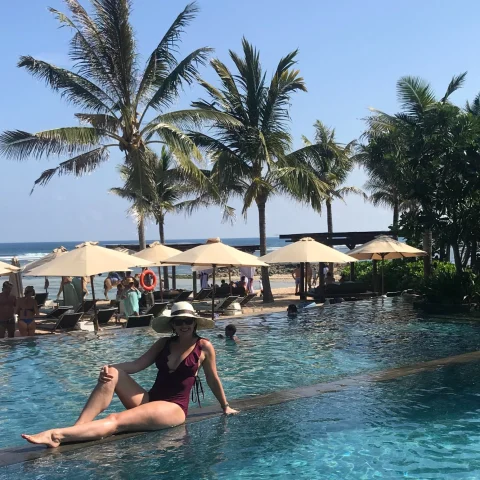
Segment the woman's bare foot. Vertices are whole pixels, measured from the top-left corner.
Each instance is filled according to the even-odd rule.
[[[60,446],[60,441],[56,437],[53,430],[49,430],[47,431],[41,432],[37,434],[33,435],[22,434],[21,436],[26,440],[31,443],[36,444],[45,445],[50,448],[54,448]]]

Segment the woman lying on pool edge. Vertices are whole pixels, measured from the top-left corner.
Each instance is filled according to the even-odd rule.
[[[224,414],[229,415],[239,413],[229,406],[216,368],[216,359],[214,347],[208,340],[200,337],[196,333],[198,329],[214,328],[214,321],[197,316],[192,306],[187,302],[178,302],[172,306],[171,317],[157,320],[154,326],[155,330],[160,333],[175,332],[172,338],[161,338],[145,353],[135,361],[102,367],[97,384],[74,426],[65,428],[56,428],[33,435],[22,434],[23,438],[32,443],[56,447],[62,443],[94,440],[123,432],[157,430],[177,426],[185,422],[188,411],[189,396],[193,388],[198,401],[201,387],[198,371],[203,366],[208,385],[222,407]],[[157,379],[149,392],[145,390],[129,376],[143,370],[154,363],[158,367]],[[110,405],[115,392],[127,410],[109,415],[103,419],[94,419]]]

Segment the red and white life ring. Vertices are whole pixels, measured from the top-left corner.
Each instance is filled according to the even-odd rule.
[[[148,292],[152,291],[154,290],[156,285],[157,285],[157,278],[153,271],[147,269],[142,272],[140,276],[139,282],[142,289]],[[151,285],[146,285],[145,280],[145,278],[148,274],[149,275],[151,276],[153,280]]]

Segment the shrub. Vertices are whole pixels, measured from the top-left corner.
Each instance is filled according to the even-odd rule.
[[[458,304],[474,302],[479,300],[480,296],[480,278],[470,271],[466,271],[459,275],[454,271],[446,270],[437,270],[427,281],[423,290],[429,302],[447,304]]]

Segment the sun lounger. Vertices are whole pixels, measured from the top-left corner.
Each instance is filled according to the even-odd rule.
[[[225,298],[215,305],[214,312],[218,313],[222,313],[231,305],[238,300],[239,296],[230,296]]]
[[[146,315],[132,316],[128,317],[127,323],[126,324],[126,328],[148,327],[150,326],[153,319],[153,315],[149,314],[151,315]]]
[[[247,306],[257,295],[257,293],[252,293],[247,295],[239,301],[240,306],[243,307]]]
[[[201,301],[206,299],[211,295],[212,291],[212,289],[210,288],[203,288],[194,296],[193,301]]]
[[[76,313],[88,313],[93,307],[96,302],[96,299],[95,301],[91,300],[85,300],[83,303],[78,306],[75,312]]]
[[[115,313],[117,309],[115,308],[108,308],[110,309],[106,309],[98,310],[97,315],[97,317],[99,325],[104,325],[108,324],[108,323]]]
[[[47,322],[38,324],[36,328],[40,330],[54,331],[59,330],[65,331],[66,330],[73,330],[83,315],[83,313],[64,313],[58,320],[57,322]]]
[[[37,318],[46,319],[58,319],[65,313],[69,310],[73,309],[73,307],[71,306],[60,306],[48,312],[46,312],[46,315],[41,317],[37,317]]]
[[[155,318],[161,315],[168,305],[168,302],[158,302],[151,306],[143,315],[151,315]]]
[[[174,298],[175,299],[170,300],[169,304],[171,304],[183,301],[187,301],[190,296],[192,293],[192,291],[183,291]]]
[[[39,308],[44,306],[46,301],[48,298],[48,293],[39,293],[35,295],[35,300]]]

